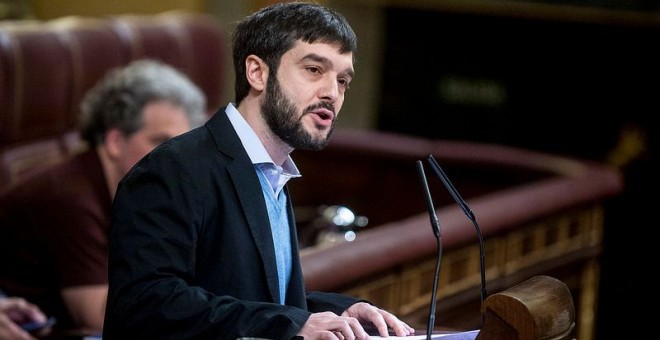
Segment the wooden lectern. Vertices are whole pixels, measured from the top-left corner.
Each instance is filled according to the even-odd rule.
[[[484,315],[483,327],[476,340],[575,340],[575,311],[571,293],[565,283],[550,276],[540,275],[523,282],[504,291],[489,296],[485,301],[482,307]]]

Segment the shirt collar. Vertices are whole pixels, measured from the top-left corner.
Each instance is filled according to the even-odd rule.
[[[266,150],[258,136],[239,112],[232,103],[229,103],[225,110],[226,113],[253,164],[269,163],[275,165],[276,165]],[[281,166],[284,174],[291,178],[298,177],[302,177],[297,167],[290,156],[287,156],[287,158]]]

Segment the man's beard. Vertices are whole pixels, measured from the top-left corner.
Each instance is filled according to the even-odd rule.
[[[317,150],[323,149],[328,143],[335,125],[334,119],[326,137],[316,138],[304,129],[302,122],[304,115],[298,116],[295,105],[286,96],[281,90],[279,82],[274,75],[271,75],[267,84],[265,99],[261,106],[261,112],[271,130],[283,141],[294,149]],[[302,112],[307,112],[322,107],[334,111],[333,105],[321,101],[321,103],[309,106]]]

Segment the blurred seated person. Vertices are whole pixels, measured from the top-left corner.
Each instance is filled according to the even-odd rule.
[[[0,291],[0,340],[17,339],[35,339],[35,336],[22,329],[21,325],[28,323],[45,323],[47,319],[46,315],[35,305],[19,297],[10,297],[4,296],[4,292]],[[36,336],[45,336],[50,332],[50,328],[44,328],[35,333]]]
[[[171,67],[153,60],[139,60],[119,69],[113,70],[87,93],[81,104],[80,135],[88,146],[86,150],[57,165],[31,174],[0,194],[0,287],[7,295],[23,297],[41,307],[47,316],[55,316],[57,321],[52,333],[73,334],[100,334],[102,330],[108,285],[107,253],[112,201],[119,181],[136,162],[165,140],[201,125],[206,121],[206,99],[200,89],[182,73]]]

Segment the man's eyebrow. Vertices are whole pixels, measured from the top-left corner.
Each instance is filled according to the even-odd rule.
[[[307,60],[311,60],[317,62],[327,65],[331,65],[333,64],[331,60],[326,57],[319,55],[315,53],[309,53],[301,58],[301,61]],[[348,76],[352,78],[354,75],[354,69],[350,68],[343,72]]]
[[[308,53],[301,58],[301,60],[310,60],[326,64],[332,64],[332,62],[327,58],[323,56],[319,55],[315,53]]]

